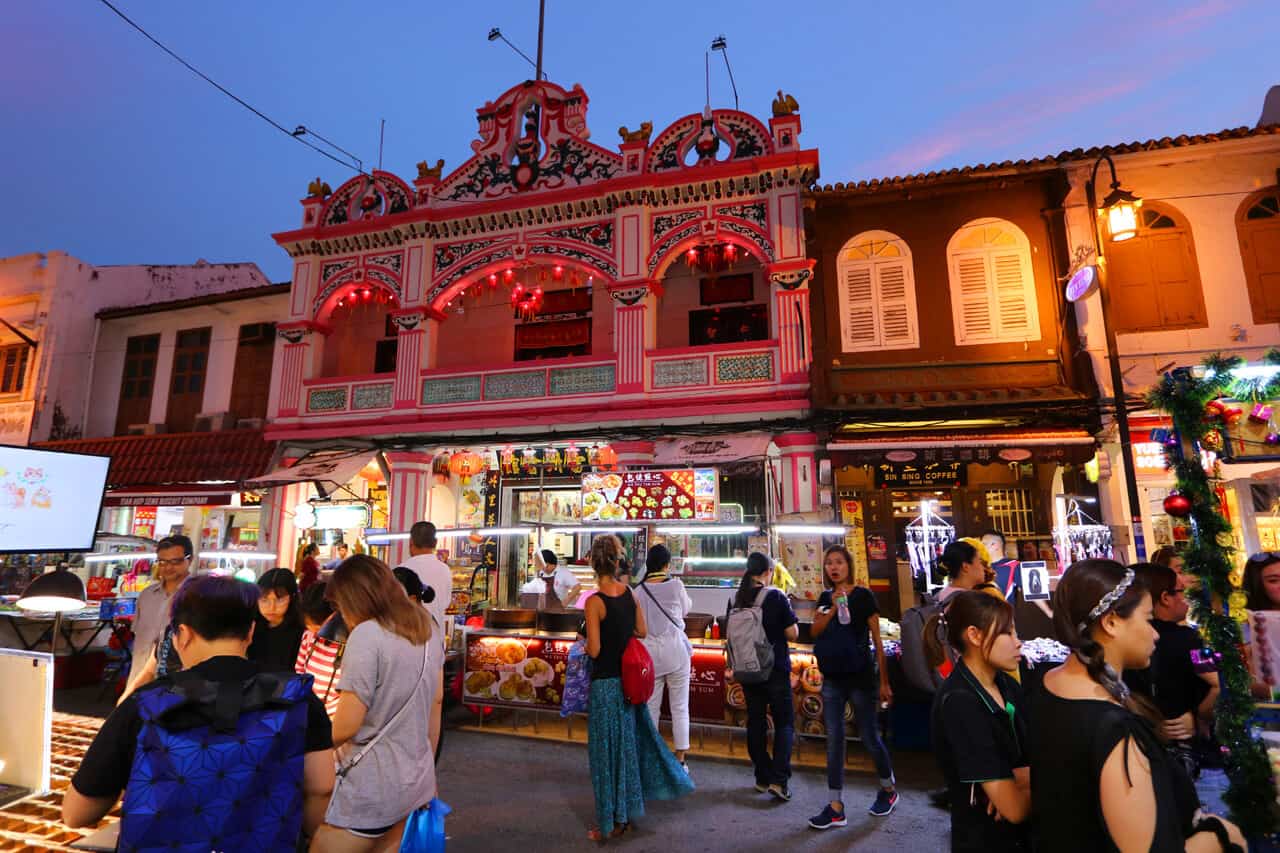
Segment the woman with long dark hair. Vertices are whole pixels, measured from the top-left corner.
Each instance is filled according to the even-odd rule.
[[[638,607],[631,588],[617,578],[623,549],[616,535],[597,535],[590,550],[590,560],[597,579],[597,592],[588,599],[585,609],[588,655],[593,659],[588,716],[588,752],[597,821],[597,827],[589,832],[589,839],[598,842],[627,833],[632,819],[643,816],[645,799],[672,799],[694,790],[691,781],[659,736],[646,707],[627,703],[621,684],[623,652],[633,637],[644,638],[647,629],[644,611]]]
[[[797,618],[785,594],[780,590],[770,586],[773,574],[773,562],[765,554],[754,552],[747,557],[747,564],[733,603],[735,609],[759,607],[765,635],[773,646],[774,664],[767,680],[761,683],[741,685],[747,710],[747,744],[755,775],[755,789],[782,801],[790,801],[791,752],[794,739],[794,708],[790,680],[791,671],[788,642],[798,639]],[[772,715],[774,734],[771,754],[768,742],[768,718]]]
[[[1158,636],[1150,623],[1154,612],[1150,594],[1133,570],[1111,560],[1091,559],[1074,563],[1062,576],[1054,596],[1055,625],[1059,638],[1074,650],[1065,663],[1049,672],[1031,705],[1030,747],[1033,836],[1038,853],[1077,851],[1215,851],[1227,849],[1217,834],[1244,846],[1238,828],[1223,819],[1213,818],[1192,825],[1200,803],[1188,777],[1163,748],[1155,710],[1130,694],[1121,677],[1123,670],[1147,667]]]
[[[847,825],[843,796],[846,756],[846,727],[844,714],[846,703],[853,706],[862,744],[872,756],[881,788],[869,811],[875,817],[889,816],[899,801],[891,759],[877,726],[879,705],[891,703],[892,693],[880,635],[878,605],[869,589],[854,584],[852,555],[842,544],[826,548],[823,564],[823,593],[819,597],[812,627],[814,653],[823,679],[821,693],[826,736],[829,801],[819,814],[809,819],[809,827],[822,830]]]
[[[279,671],[293,670],[305,630],[300,608],[298,585],[292,572],[284,568],[275,568],[264,573],[258,581],[259,592],[258,610],[252,642],[248,650],[248,658],[261,664],[264,668]]]
[[[428,803],[437,794],[433,752],[439,730],[442,692],[442,643],[432,641],[431,617],[419,603],[410,599],[385,563],[366,555],[355,555],[342,562],[329,581],[327,593],[350,631],[344,653],[338,707],[333,719],[333,742],[339,749],[338,783],[311,849],[322,853],[398,849],[407,816]]]
[[[947,785],[951,815],[951,850],[955,853],[1017,853],[1030,850],[1029,822],[1031,803],[1029,770],[1025,747],[1027,739],[1027,713],[1020,686],[1005,672],[1018,666],[1021,645],[1015,633],[1013,607],[1006,601],[971,590],[952,595],[944,609],[931,617],[925,628],[925,646],[931,665],[939,666],[948,655],[943,643],[961,655],[933,700],[931,725],[933,749]]]

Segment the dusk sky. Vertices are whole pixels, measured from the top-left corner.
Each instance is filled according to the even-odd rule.
[[[1268,87],[1279,82],[1280,0],[1064,0],[1058,3],[848,2],[627,3],[549,0],[545,65],[551,79],[567,87],[580,82],[591,99],[588,116],[593,142],[616,150],[618,127],[652,120],[655,132],[704,105],[703,55],[713,36],[725,34],[743,109],[765,118],[779,87],[800,101],[805,146],[820,148],[823,184],[1056,153],[1065,149],[1254,125]],[[291,264],[269,235],[301,224],[298,201],[317,174],[335,187],[352,174],[274,129],[186,70],[95,0],[7,3],[0,66],[0,121],[7,161],[0,178],[8,210],[0,221],[0,257],[62,249],[94,264],[252,261],[275,280],[287,280]],[[288,128],[303,123],[375,165],[380,118],[387,119],[384,167],[412,180],[418,160],[445,158],[446,174],[466,159],[476,132],[475,109],[533,73],[522,58],[485,35],[494,25],[529,54],[535,51],[537,2],[315,2],[117,0],[120,9],[201,70]],[[711,55],[712,106],[734,106],[722,58]]]

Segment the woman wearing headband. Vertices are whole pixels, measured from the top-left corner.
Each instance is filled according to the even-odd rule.
[[[1030,744],[1033,836],[1038,853],[1065,851],[1231,851],[1233,844],[1245,844],[1238,829],[1222,818],[1207,818],[1192,825],[1200,803],[1188,777],[1163,749],[1153,708],[1131,695],[1121,678],[1122,671],[1147,667],[1158,637],[1150,622],[1154,613],[1150,595],[1133,571],[1112,560],[1089,559],[1073,564],[1062,577],[1053,599],[1056,632],[1074,652],[1065,663],[1048,673],[1031,706]]]

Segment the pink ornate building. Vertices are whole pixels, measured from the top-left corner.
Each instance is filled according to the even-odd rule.
[[[794,98],[779,96],[768,124],[739,110],[710,110],[681,117],[655,136],[648,121],[611,151],[588,140],[586,92],[532,81],[515,86],[478,110],[479,135],[470,158],[450,173],[422,162],[412,183],[386,171],[358,176],[332,191],[318,179],[302,201],[302,227],[273,236],[295,261],[288,317],[279,317],[278,388],[271,401],[268,436],[286,443],[288,457],[342,445],[385,450],[390,531],[402,531],[428,511],[431,461],[444,451],[584,447],[609,441],[634,466],[653,462],[663,440],[680,435],[763,433],[775,474],[770,490],[780,512],[812,511],[817,497],[812,438],[800,425],[810,412],[810,261],[806,258],[801,191],[818,176],[818,153],[800,147],[801,124]],[[274,540],[283,557],[292,546],[290,510],[306,486],[277,499]]]

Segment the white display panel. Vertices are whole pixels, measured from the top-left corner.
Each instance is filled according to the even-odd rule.
[[[0,445],[0,552],[30,552],[91,551],[102,505],[110,457],[45,451],[22,447]]]

